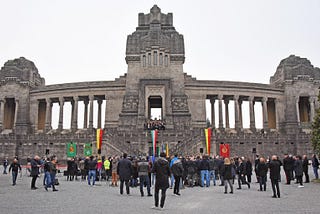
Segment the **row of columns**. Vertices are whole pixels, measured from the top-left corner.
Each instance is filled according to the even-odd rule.
[[[223,110],[222,103],[224,100],[225,108],[225,128],[229,128],[230,128],[229,117],[229,99],[224,99],[223,101],[223,95],[218,95],[218,109],[219,115],[218,113],[219,120],[218,118],[219,123],[217,128],[221,129],[223,129],[224,128],[223,119]],[[242,128],[243,128],[242,107],[242,101],[239,96],[240,95],[234,95],[233,98],[234,102],[235,122],[235,129],[238,130]],[[250,129],[253,131],[257,130],[256,129],[255,120],[254,103],[255,105],[254,97],[250,96],[248,100],[249,101],[250,123]],[[262,100],[263,118],[263,127],[266,131],[268,128],[268,121],[267,102],[268,98],[263,96]],[[210,99],[211,107],[211,119],[213,128],[216,128],[215,125],[215,99],[211,98],[213,99]],[[278,119],[277,115],[275,119]]]
[[[2,130],[6,128],[4,123],[5,115],[5,111],[6,99],[0,99],[0,130]],[[19,106],[19,101],[18,99],[14,99],[15,104],[14,117],[13,127],[11,127],[9,128],[15,129],[17,122]]]
[[[310,121],[312,122],[315,115],[315,111],[316,99],[315,97],[309,97],[308,102],[309,100],[310,108]],[[300,108],[299,106],[300,98],[298,95],[295,100],[296,109],[297,121],[299,126],[301,124],[300,113]]]
[[[93,122],[94,100],[94,96],[90,95],[88,100],[84,100],[84,120],[83,129],[93,129]],[[71,119],[71,129],[73,130],[77,130],[78,128],[78,106],[79,98],[78,96],[74,96],[72,101],[71,102],[72,106]],[[47,97],[46,102],[46,109],[45,124],[45,128],[46,130],[50,130],[52,126],[52,109],[53,103],[51,99]],[[64,105],[65,101],[63,97],[59,97],[59,113],[58,130],[62,130],[63,128],[64,109]],[[97,128],[101,128],[101,118],[102,104],[103,100],[99,99],[97,100],[98,104],[98,117]],[[89,120],[88,117],[88,105],[89,107]],[[107,105],[106,107],[106,111],[107,113]],[[105,122],[106,124],[106,120],[105,118]],[[106,118],[106,113],[105,115]]]

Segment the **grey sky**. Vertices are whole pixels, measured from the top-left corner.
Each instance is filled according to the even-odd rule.
[[[0,62],[1,66],[8,60],[23,56],[33,61],[48,84],[101,80],[113,80],[126,72],[125,54],[126,36],[134,32],[137,25],[139,12],[148,13],[153,4],[157,4],[161,9],[163,13],[173,12],[174,25],[179,33],[183,34],[185,40],[186,60],[184,68],[185,72],[199,79],[243,81],[265,83],[269,83],[269,77],[273,75],[280,61],[292,54],[308,58],[314,66],[320,67],[320,0],[247,0],[221,1],[205,0],[197,1],[175,0],[161,0],[157,1],[145,0],[121,0],[117,1],[97,0],[86,1],[82,0],[0,0],[1,9],[0,16]]]

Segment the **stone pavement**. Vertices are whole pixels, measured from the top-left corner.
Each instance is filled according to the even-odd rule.
[[[119,189],[114,187],[110,187],[104,182],[97,182],[97,185],[93,187],[88,186],[86,182],[74,181],[69,183],[62,175],[58,175],[60,183],[58,192],[46,192],[42,186],[43,175],[37,181],[38,190],[30,191],[30,184],[31,178],[26,176],[24,172],[22,177],[18,176],[17,182],[17,186],[11,186],[11,175],[2,175],[2,166],[0,168],[0,213],[4,214],[53,213],[66,213],[70,214],[77,213],[106,213],[119,214],[128,213],[132,214],[151,213],[158,213],[162,211],[150,209],[153,205],[153,197],[140,197],[139,188],[131,188],[131,196],[123,195],[119,195]],[[164,213],[192,214],[197,213],[201,214],[212,213],[320,213],[319,198],[320,200],[320,184],[313,183],[305,184],[305,188],[298,188],[298,184],[285,185],[280,183],[281,193],[281,198],[277,199],[271,198],[272,191],[268,180],[267,192],[258,192],[258,184],[252,183],[250,190],[244,185],[242,190],[235,190],[234,194],[224,194],[224,188],[219,186],[211,186],[207,188],[194,187],[181,190],[181,196],[173,196],[172,189],[168,189]],[[310,170],[311,179],[313,178],[312,171]]]

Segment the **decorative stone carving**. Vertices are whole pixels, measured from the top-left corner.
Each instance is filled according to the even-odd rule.
[[[138,97],[136,96],[130,95],[128,95],[124,97],[123,106],[123,111],[137,111],[138,109]]]
[[[173,111],[179,112],[180,111],[188,111],[188,109],[187,96],[185,96],[181,95],[183,96],[178,96],[172,97],[172,107]]]

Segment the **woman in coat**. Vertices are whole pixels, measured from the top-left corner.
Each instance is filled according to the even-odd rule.
[[[232,179],[233,179],[232,172],[232,167],[231,162],[229,158],[225,158],[224,161],[224,166],[223,164],[221,173],[224,180],[225,192],[223,193],[227,194],[227,187],[229,183],[229,185],[231,190],[230,193],[233,194],[233,190]]]

